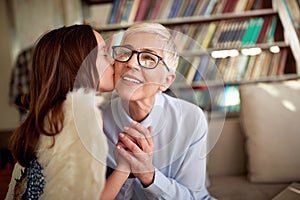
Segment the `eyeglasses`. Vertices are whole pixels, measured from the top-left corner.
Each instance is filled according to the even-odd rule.
[[[133,50],[126,46],[112,46],[113,51],[112,55],[115,60],[119,62],[128,62],[134,54],[137,54],[137,60],[139,65],[144,68],[149,69],[155,69],[160,61],[164,64],[168,71],[170,71],[168,67],[161,57],[153,53],[149,52],[141,52],[134,50]]]

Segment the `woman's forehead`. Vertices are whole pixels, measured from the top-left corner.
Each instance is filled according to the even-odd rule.
[[[125,38],[122,43],[124,45],[129,45],[133,47],[135,49],[152,49],[159,50],[163,51],[166,46],[166,41],[159,35],[155,33],[141,32],[136,32],[132,33],[129,33],[129,34],[125,36]]]

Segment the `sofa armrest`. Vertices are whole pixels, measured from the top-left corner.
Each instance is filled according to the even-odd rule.
[[[239,116],[233,117],[227,117],[225,120],[225,124],[222,119],[215,118],[210,120],[209,125],[209,138],[214,138],[216,134],[220,134],[217,130],[220,126],[224,123],[224,127],[223,128],[221,134],[218,139],[216,143],[208,154],[207,165],[209,176],[230,175],[239,175],[246,174],[246,163],[245,142],[245,138],[242,132],[242,129],[240,124]]]

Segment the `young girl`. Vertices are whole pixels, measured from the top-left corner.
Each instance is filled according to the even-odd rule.
[[[104,190],[106,168],[107,142],[102,130],[102,117],[98,106],[103,102],[102,98],[95,93],[110,91],[114,88],[113,76],[114,72],[111,59],[107,55],[105,43],[100,34],[95,31],[88,25],[75,25],[59,28],[51,31],[42,36],[37,43],[33,52],[31,73],[30,94],[23,97],[24,108],[28,110],[26,119],[16,130],[11,139],[12,144],[11,149],[16,162],[6,199],[85,199],[114,198],[129,175],[128,170],[124,170],[126,163],[120,163],[123,172],[115,170],[114,175],[109,178]]]

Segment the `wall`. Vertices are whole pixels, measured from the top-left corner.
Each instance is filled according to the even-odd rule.
[[[12,59],[11,48],[12,42],[11,44],[8,14],[6,5],[6,1],[2,0],[0,2],[0,41],[1,45],[0,52],[0,91],[1,95],[0,102],[0,130],[5,130],[10,129],[16,126],[18,122],[18,114],[16,109],[8,105],[8,98],[9,86],[10,74],[13,60]]]
[[[0,104],[0,131],[14,129],[19,123],[19,116],[16,108],[9,104],[9,97],[8,99],[9,89],[10,75],[18,53],[23,49],[34,44],[41,34],[51,29],[59,27],[63,25],[69,25],[77,23],[82,23],[83,19],[82,20],[81,1],[79,0],[19,0],[0,0],[0,40],[1,44],[0,55],[0,91],[1,95]]]

